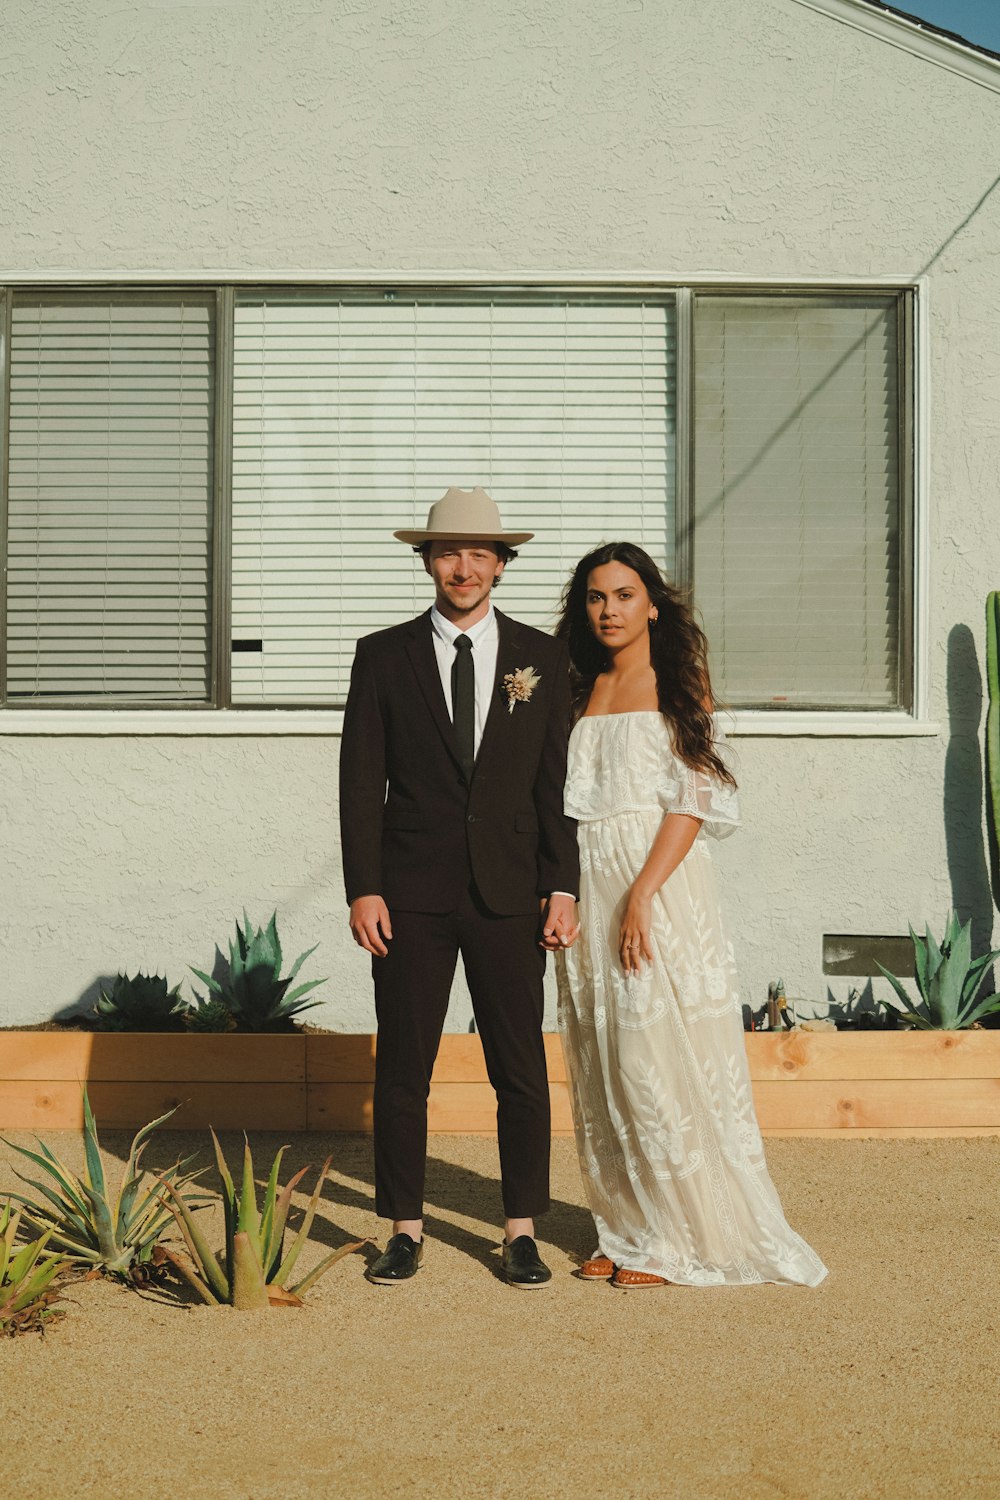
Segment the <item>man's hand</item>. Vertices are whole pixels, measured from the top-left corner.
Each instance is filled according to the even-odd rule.
[[[576,903],[572,897],[554,892],[543,904],[542,935],[540,946],[549,951],[556,951],[567,948],[575,942],[580,930],[576,915]]]
[[[355,942],[373,956],[385,957],[389,953],[385,943],[393,937],[388,909],[381,896],[368,895],[357,898],[351,903],[349,922]]]

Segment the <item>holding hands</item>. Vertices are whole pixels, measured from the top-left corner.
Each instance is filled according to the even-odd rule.
[[[538,945],[549,951],[558,951],[569,947],[575,942],[579,934],[580,928],[576,913],[576,901],[571,895],[560,893],[552,893],[542,904],[542,936]]]

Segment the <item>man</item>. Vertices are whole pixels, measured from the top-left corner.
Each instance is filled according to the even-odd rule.
[[[376,1211],[393,1222],[393,1237],[367,1274],[379,1284],[409,1280],[421,1263],[428,1090],[458,955],[462,956],[496,1100],[505,1228],[502,1269],[512,1286],[537,1288],[551,1279],[534,1242],[534,1217],[548,1208],[549,1098],[541,1029],[545,954],[575,941],[578,868],[575,823],[562,812],[569,704],[568,658],[563,644],[494,610],[490,597],[516,547],[534,534],[504,532],[496,505],[483,489],[451,489],[430,509],[426,529],[393,533],[420,553],[434,587],[435,605],[417,619],[364,638],[358,643],[344,723],[341,760],[341,831],[351,930],[357,943],[372,956],[378,1031],[374,1109]]]

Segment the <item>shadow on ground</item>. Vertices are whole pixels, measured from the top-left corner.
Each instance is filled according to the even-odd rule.
[[[333,1158],[310,1239],[329,1250],[370,1233],[383,1242],[391,1230],[387,1221],[375,1219],[375,1198],[371,1136],[362,1134],[290,1135],[279,1178],[283,1184],[303,1167],[311,1167],[294,1197],[300,1210],[314,1188],[317,1174],[327,1153]],[[424,1227],[427,1240],[446,1245],[498,1274],[497,1250],[502,1238],[502,1211],[499,1179],[454,1159],[432,1139],[427,1167]],[[581,1259],[593,1249],[593,1221],[586,1208],[554,1196],[549,1213],[537,1220],[538,1238],[569,1256]],[[201,1132],[162,1132],[151,1139],[143,1164],[160,1171],[197,1147]],[[279,1138],[271,1133],[259,1138],[249,1135],[258,1184],[266,1179]],[[101,1132],[102,1145],[107,1155],[122,1162],[127,1158],[131,1137],[122,1131]],[[219,1190],[209,1137],[205,1131],[201,1186],[215,1195]],[[222,1132],[219,1139],[234,1174],[241,1160],[243,1136],[235,1132]],[[293,1211],[289,1226],[294,1229],[298,1222]]]

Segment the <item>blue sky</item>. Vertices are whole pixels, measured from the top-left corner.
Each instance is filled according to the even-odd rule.
[[[975,44],[1000,52],[1000,0],[886,0],[898,9],[950,31]]]

